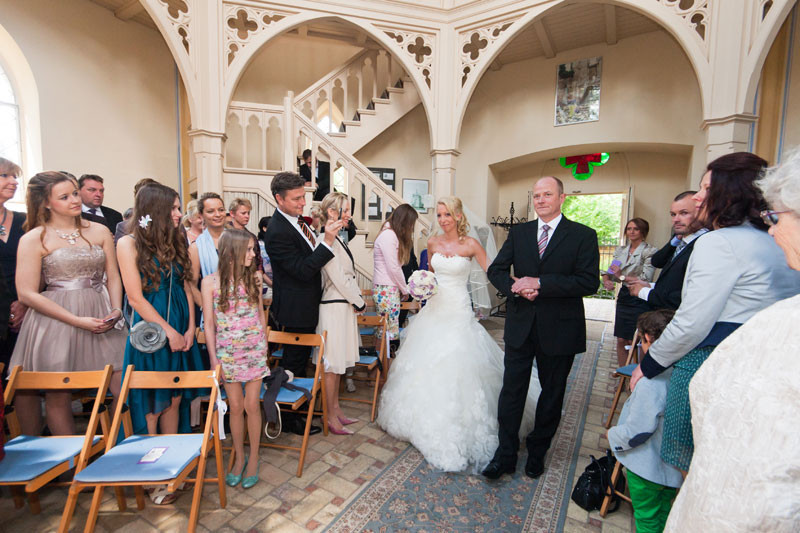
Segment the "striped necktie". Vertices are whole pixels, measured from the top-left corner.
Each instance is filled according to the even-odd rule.
[[[542,257],[547,246],[548,242],[548,232],[550,228],[547,224],[544,224],[541,229],[542,229],[542,233],[540,239],[539,237],[538,246],[540,258]]]
[[[308,240],[313,246],[316,240],[313,233],[300,217],[298,217],[298,223],[303,233]]]

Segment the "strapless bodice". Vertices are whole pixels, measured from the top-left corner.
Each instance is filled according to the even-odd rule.
[[[446,306],[450,309],[472,314],[472,311],[468,289],[468,280],[471,267],[471,259],[463,256],[446,256],[437,252],[430,258],[436,277],[438,288],[437,294],[431,299],[430,304],[437,306]]]
[[[93,288],[97,289],[102,286],[105,272],[105,254],[103,248],[97,244],[89,247],[66,246],[55,250],[42,259],[42,271],[48,290],[66,288],[70,285],[75,285],[75,288],[85,288],[86,283],[77,286],[78,280],[89,280]]]

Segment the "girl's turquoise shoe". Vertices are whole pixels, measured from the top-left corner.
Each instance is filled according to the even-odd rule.
[[[241,482],[242,488],[247,489],[251,488],[256,485],[259,480],[259,477],[257,473],[256,475],[252,476],[245,477]]]
[[[248,458],[245,458],[244,466],[240,474],[236,475],[232,473],[228,473],[226,476],[225,481],[228,486],[233,487],[239,484],[242,480],[243,475],[247,467],[248,462]],[[255,482],[252,483],[254,486]],[[249,477],[245,479],[250,479]],[[244,488],[249,488],[248,486]]]

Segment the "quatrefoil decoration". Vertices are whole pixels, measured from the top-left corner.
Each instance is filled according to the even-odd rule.
[[[239,10],[236,15],[237,16],[228,19],[227,23],[230,28],[237,30],[237,35],[239,39],[246,40],[250,32],[254,32],[258,29],[258,25],[256,22],[249,19],[245,10]]]
[[[184,0],[159,0],[166,5],[168,13],[170,17],[176,20],[180,17],[180,13],[188,13],[188,6]]]
[[[414,55],[417,63],[422,64],[425,60],[425,56],[431,55],[432,51],[431,47],[425,45],[424,39],[421,37],[417,37],[413,43],[409,44],[407,48],[408,52]]]
[[[479,57],[481,50],[485,49],[488,45],[488,40],[484,38],[483,39],[477,31],[470,36],[470,41],[463,46],[463,52],[469,54],[471,60],[475,60]]]

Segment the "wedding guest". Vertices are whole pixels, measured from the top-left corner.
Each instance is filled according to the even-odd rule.
[[[132,219],[133,209],[129,208],[125,213],[131,212],[130,218],[123,216],[123,221],[117,224],[114,235],[115,245],[119,240],[120,238],[131,233],[133,229],[132,224],[133,224]],[[155,180],[150,178],[143,178],[136,183],[133,190],[134,194],[133,193],[134,198],[140,189],[145,186],[152,183],[159,183]]]
[[[627,244],[616,248],[610,268],[602,276],[604,286],[606,290],[613,291],[615,287],[615,279],[622,279],[629,276],[648,282],[653,280],[655,268],[651,263],[651,257],[659,250],[645,241],[649,232],[649,223],[641,218],[635,218],[628,221],[625,228]],[[625,346],[631,344],[636,328],[636,322],[640,314],[649,310],[649,305],[642,300],[630,294],[627,286],[623,283],[617,296],[616,311],[614,326],[614,335],[617,339],[616,348],[619,366],[624,366],[627,359],[627,351]]]
[[[383,226],[374,243],[373,255],[374,259],[373,294],[377,311],[387,317],[389,340],[399,340],[399,323],[400,303],[402,298],[409,294],[401,265],[406,264],[409,260],[413,243],[413,230],[418,217],[417,211],[410,204],[402,204],[396,208]]]
[[[20,167],[7,159],[0,158],[0,208],[2,212],[0,219],[0,360],[5,366],[4,375],[10,371],[9,363],[27,307],[19,301],[14,278],[16,270],[17,258],[17,251],[20,239],[24,233],[23,228],[26,218],[25,214],[12,211],[6,207],[5,203],[13,198],[16,192],[21,171]],[[0,381],[4,378],[0,374]]]
[[[780,249],[766,232],[767,226],[757,214],[767,206],[755,182],[766,166],[766,161],[751,153],[741,152],[721,156],[708,165],[695,198],[700,210],[699,219],[712,230],[697,240],[687,270],[680,307],[660,338],[654,343],[633,373],[631,380],[632,390],[642,375],[653,378],[674,364],[667,400],[661,456],[667,462],[684,472],[688,471],[693,454],[692,421],[688,393],[689,382],[717,345],[757,312],[777,301],[797,294],[800,283],[800,274],[789,269]]]
[[[796,328],[800,320],[800,295],[776,303],[756,314],[718,346],[692,379],[689,389],[695,446],[691,468],[667,522],[666,531],[674,533],[688,531],[710,531],[741,532],[764,531],[783,533],[800,531],[800,449],[797,438],[800,421],[800,337]],[[765,178],[757,182],[772,209],[761,214],[791,269],[800,271],[800,151],[794,151],[781,166],[771,169]]]
[[[199,287],[203,277],[210,275],[217,271],[218,256],[217,251],[219,239],[225,229],[226,219],[226,213],[223,201],[219,194],[212,192],[208,192],[201,195],[198,201],[198,210],[202,216],[205,229],[189,248],[189,256],[191,264],[192,279],[197,281],[197,285],[191,283],[191,288],[194,301],[199,304],[202,300]]]
[[[356,281],[355,266],[352,254],[341,238],[337,237],[331,246],[334,256],[322,269],[323,292],[320,304],[317,333],[328,332],[323,359],[325,387],[328,410],[328,427],[331,432],[338,435],[351,435],[351,431],[342,426],[358,421],[347,418],[342,411],[339,404],[339,388],[341,377],[349,367],[353,367],[359,358],[359,335],[356,314],[364,311],[366,304],[361,296],[361,290]],[[321,204],[321,223],[323,227],[330,221],[341,221],[346,226],[350,219],[350,208],[347,196],[339,192],[333,192],[326,195]],[[324,234],[317,238],[318,245],[324,238]]]
[[[29,307],[11,359],[11,366],[21,365],[26,371],[52,371],[59,372],[100,370],[110,363],[115,369],[111,389],[115,396],[119,394],[122,357],[126,334],[121,317],[122,290],[112,236],[105,226],[81,219],[81,200],[77,181],[59,172],[43,172],[31,178],[28,185],[26,201],[27,212],[26,233],[19,241],[16,276],[16,286],[20,301]],[[71,392],[45,392],[47,426],[53,435],[75,434],[71,403]],[[41,429],[40,399],[37,393],[21,393],[15,399],[23,434],[38,435]],[[45,287],[41,293],[39,288],[43,280]]]
[[[78,181],[80,194],[82,201],[82,218],[99,223],[107,227],[112,234],[114,234],[118,223],[122,222],[123,217],[119,212],[109,207],[103,205],[105,188],[103,178],[97,175],[91,174],[83,174]]]
[[[266,250],[266,235],[269,224],[272,217],[267,216],[261,218],[259,221],[258,243],[262,262],[264,289],[264,295],[265,299],[272,300],[273,273],[272,268],[268,254]]]
[[[204,228],[203,218],[198,207],[198,200],[191,200],[186,207],[186,213],[183,218],[183,224],[186,230],[189,245],[193,244],[202,232],[203,232]]]
[[[121,237],[127,234],[126,227],[129,223],[132,218],[133,212],[133,208],[127,208],[123,213],[123,217],[122,221],[117,224],[114,234],[114,239],[115,245]]]
[[[260,394],[263,377],[268,376],[266,326],[261,295],[260,279],[256,276],[254,243],[249,232],[239,229],[225,230],[219,241],[219,270],[203,279],[202,286],[204,328],[212,369],[222,364],[225,389],[230,409],[230,423],[235,459],[231,472],[226,475],[226,485],[233,487],[241,483],[244,489],[252,488],[258,481],[261,422]],[[247,425],[250,448],[249,457],[244,456],[244,415],[247,411]]]
[[[321,210],[319,206],[313,205],[310,211],[310,216],[311,220],[310,225],[316,235],[320,235],[320,229],[322,226],[321,220],[322,216]]]
[[[249,200],[240,198],[235,198],[229,207],[229,211],[232,217],[232,227],[236,229],[244,230],[250,235],[253,240],[254,246],[257,246],[258,239],[256,235],[251,232],[246,228],[249,222],[252,209],[252,205]],[[257,272],[263,273],[263,266],[260,252],[255,259]]]
[[[660,533],[664,527],[677,491],[683,479],[678,470],[662,461],[660,454],[663,430],[663,418],[671,368],[653,379],[642,379],[631,396],[625,402],[617,425],[609,429],[607,435],[610,446],[618,460],[626,467],[628,484],[633,507],[637,533]],[[638,319],[637,326],[642,339],[642,350],[646,351],[652,343],[659,337],[675,313],[670,310],[645,311]]]

